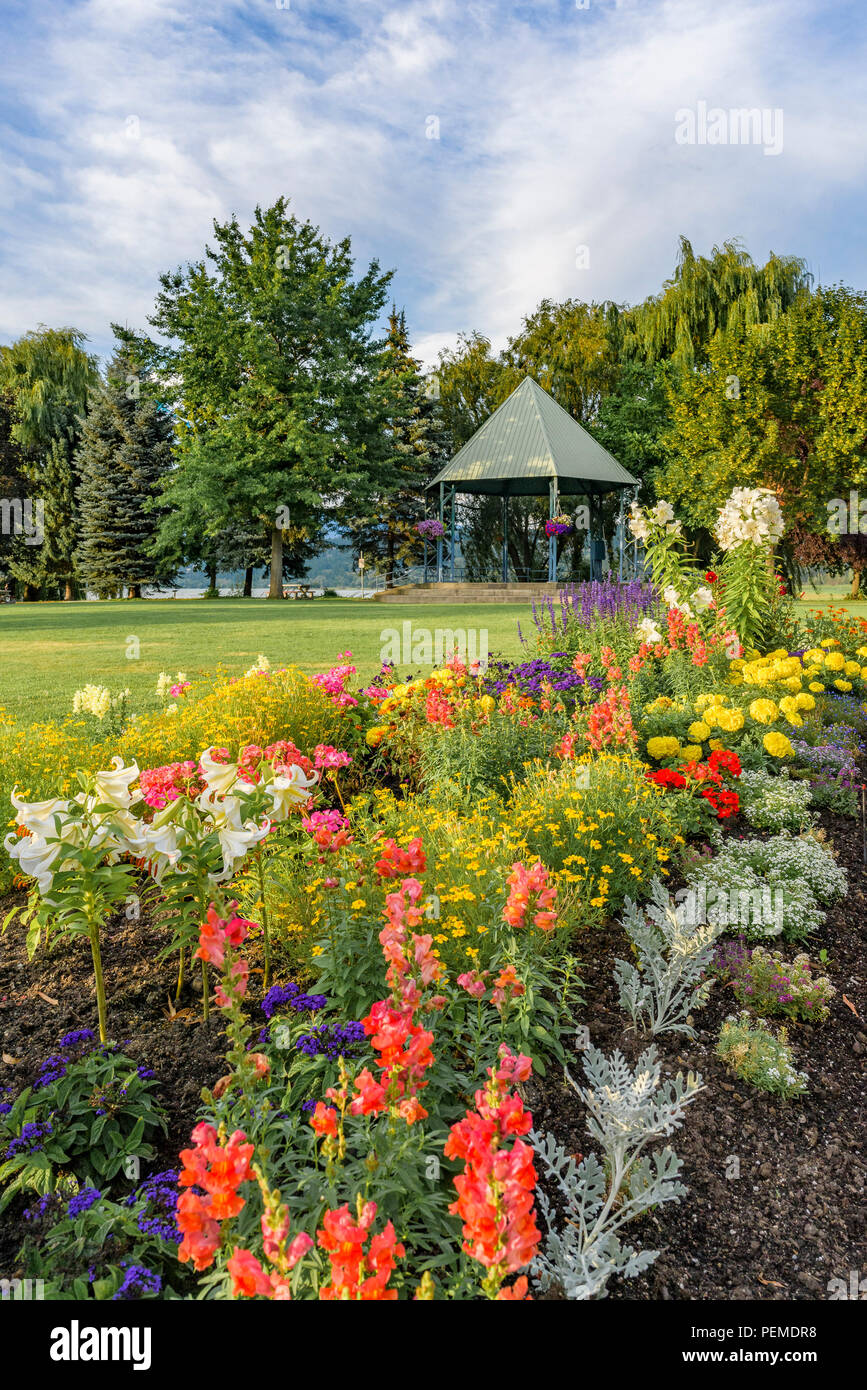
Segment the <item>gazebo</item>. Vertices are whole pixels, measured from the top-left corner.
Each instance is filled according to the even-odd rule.
[[[605,548],[598,543],[600,498],[609,492],[638,486],[638,481],[550,396],[529,375],[492,414],[427,487],[439,489],[439,520],[444,527],[446,506],[450,506],[451,576],[454,580],[455,532],[455,497],[457,493],[500,495],[502,508],[502,579],[508,583],[508,506],[510,496],[549,496],[549,517],[556,516],[559,495],[580,495],[588,498],[591,576],[595,576]],[[548,582],[556,582],[557,540],[553,534],[549,537]],[[437,541],[437,581],[443,582],[443,536]]]

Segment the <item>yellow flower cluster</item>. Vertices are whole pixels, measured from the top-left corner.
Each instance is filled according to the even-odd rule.
[[[245,743],[264,745],[282,738],[293,741],[304,753],[321,743],[346,746],[347,726],[355,720],[352,711],[338,709],[323,691],[295,668],[232,680],[224,670],[194,686],[172,715],[163,710],[140,716],[120,737],[111,739],[110,744],[94,739],[92,725],[80,718],[23,727],[0,723],[0,799],[8,808],[10,792],[17,783],[21,796],[36,800],[77,788],[76,771],[93,771],[105,766],[106,755],[120,754],[125,765],[136,761],[141,769],[194,758],[210,745],[225,746],[232,755]]]
[[[860,660],[849,658],[840,650],[835,650],[839,645],[836,638],[827,638],[817,645],[806,650],[802,657],[791,656],[782,648],[764,656],[756,655],[749,660],[738,659],[731,663],[731,683],[761,686],[782,685],[793,694],[801,691],[805,682],[809,691],[815,694],[823,693],[830,683],[836,689],[844,693],[852,691],[859,682],[867,684],[867,665],[861,665],[867,655],[867,647],[859,648],[855,654]]]

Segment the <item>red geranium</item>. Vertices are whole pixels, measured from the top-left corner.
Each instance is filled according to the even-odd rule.
[[[661,768],[646,774],[647,778],[657,785],[668,788],[680,789],[686,786],[686,779],[682,774],[673,770],[664,768]]]

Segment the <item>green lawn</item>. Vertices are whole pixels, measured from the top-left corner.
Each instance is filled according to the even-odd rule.
[[[15,723],[62,716],[71,709],[72,693],[87,682],[108,686],[112,692],[129,687],[134,709],[155,706],[154,689],[159,672],[183,670],[189,677],[222,664],[232,675],[243,673],[261,652],[274,664],[293,664],[310,673],[327,669],[341,652],[350,649],[361,676],[370,678],[379,670],[383,630],[411,621],[413,629],[487,629],[489,653],[519,657],[518,619],[525,634],[532,625],[528,605],[402,605],[356,600],[322,600],[270,603],[263,599],[213,601],[176,599],[167,601],[51,603],[0,605],[0,705]],[[138,638],[138,659],[126,655],[136,647],[129,639]]]
[[[350,649],[361,676],[371,678],[379,668],[384,630],[412,622],[412,629],[487,629],[489,653],[519,658],[518,619],[526,637],[533,631],[528,605],[402,605],[345,600],[271,603],[261,599],[212,601],[176,599],[167,601],[51,603],[0,605],[0,705],[15,723],[61,717],[70,710],[73,692],[87,682],[108,686],[114,692],[129,686],[134,708],[145,709],[155,706],[154,689],[159,671],[183,671],[191,677],[222,664],[232,674],[242,674],[261,652],[274,664],[291,663],[310,673],[327,669],[341,652]],[[828,593],[812,595],[798,606],[804,610],[828,602]],[[867,600],[844,605],[855,614],[867,618]],[[138,638],[138,658],[126,655],[136,647],[129,639]]]

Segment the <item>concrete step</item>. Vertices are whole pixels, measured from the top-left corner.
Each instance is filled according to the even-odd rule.
[[[513,582],[505,583],[486,582],[474,583],[445,582],[441,584],[426,584],[397,586],[390,590],[379,591],[375,596],[375,601],[388,603],[407,604],[529,603],[549,598],[556,598],[559,586],[555,584],[536,582],[521,584]]]

